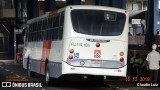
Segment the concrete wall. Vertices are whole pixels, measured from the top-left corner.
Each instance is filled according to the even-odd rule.
[[[95,0],[85,0],[85,3],[83,4],[88,5],[95,5]]]
[[[0,18],[15,18],[15,9],[1,9],[0,12]]]

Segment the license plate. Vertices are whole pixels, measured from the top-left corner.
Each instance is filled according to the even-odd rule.
[[[91,60],[92,64],[101,64],[103,62],[100,60],[92,60],[92,62]]]

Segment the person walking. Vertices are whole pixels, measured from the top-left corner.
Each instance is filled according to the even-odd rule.
[[[150,76],[151,82],[157,82],[158,78],[158,70],[159,68],[160,56],[159,52],[156,51],[157,46],[158,45],[154,44],[152,46],[152,51],[148,54],[146,59],[148,62],[150,72]]]
[[[155,36],[155,43],[157,46],[158,52],[160,49],[160,30],[158,28],[157,30],[157,34]]]

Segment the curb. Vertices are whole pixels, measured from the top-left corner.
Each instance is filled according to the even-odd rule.
[[[0,65],[16,65],[16,61],[14,60],[0,60]]]

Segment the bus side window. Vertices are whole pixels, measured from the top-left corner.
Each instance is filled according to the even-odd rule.
[[[37,37],[36,35],[37,41],[38,43],[39,41],[39,31],[37,31]]]
[[[32,33],[30,33],[30,42],[32,42]]]
[[[37,39],[37,32],[34,32],[34,40],[36,43]]]
[[[26,36],[26,41],[29,42],[29,33],[27,33]],[[28,32],[28,31],[27,30],[27,32]]]
[[[30,35],[31,35],[31,41],[32,43],[33,39],[32,31]]]
[[[57,15],[56,20],[56,27],[59,27],[60,23],[59,15]]]
[[[41,41],[41,37],[40,39],[41,36],[40,33],[41,35],[41,31],[39,31],[38,34],[38,40]]]
[[[39,31],[39,35],[38,38],[39,36],[39,41],[42,41],[42,38],[41,31]]]
[[[53,40],[53,38],[54,34],[52,33],[54,33],[52,28],[51,31],[51,40]]]
[[[41,35],[40,39],[41,37],[41,41],[43,41],[43,35],[44,35],[42,30],[40,35]]]
[[[42,23],[42,30],[45,30],[45,20],[43,20]]]
[[[51,29],[52,27],[52,18],[51,16],[48,20],[48,28]]]
[[[35,34],[37,33],[33,32],[32,34],[33,38],[33,41],[35,41],[36,34],[35,36]]]
[[[46,40],[46,30],[44,30],[43,33],[43,40]]]
[[[32,30],[32,24],[30,24],[30,29],[29,31],[31,34]]]
[[[56,41],[58,38],[58,29],[54,29],[53,32],[53,41]]]
[[[48,30],[45,30],[45,40],[48,40]]]
[[[38,31],[38,22],[35,22],[35,30],[33,31]]]
[[[42,19],[40,22],[39,30],[42,30]]]
[[[56,20],[54,15],[53,19],[53,23],[52,28],[55,28],[55,23],[56,25],[55,20]]]
[[[31,34],[29,33],[28,40],[30,43],[31,39]]]
[[[25,34],[26,34],[26,41],[29,41],[29,34],[30,26],[29,26]]]
[[[36,43],[36,36],[37,36],[35,31],[34,34],[34,40]]]
[[[32,33],[30,33],[30,42],[32,42]]]
[[[59,31],[58,29],[59,33],[58,32],[59,36],[58,34],[59,37],[59,40],[62,40],[63,31],[63,27],[59,27]]]
[[[51,40],[51,29],[49,29],[48,32],[48,40]]]
[[[36,41],[38,42],[39,41],[38,36],[38,30],[36,33]]]
[[[36,22],[34,22],[33,25],[33,31],[34,33],[37,29],[36,26]]]
[[[60,26],[63,26],[64,20],[64,13],[62,13],[60,19]]]
[[[60,20],[59,24],[60,22],[59,31],[59,40],[62,40],[63,30],[64,17],[64,13],[63,12],[60,16]]]
[[[42,38],[41,36],[43,42],[44,39],[44,35],[45,35],[44,31],[41,32]]]
[[[55,40],[55,29],[52,29],[53,33],[52,36],[53,34],[52,39],[54,42]]]
[[[41,29],[41,21],[38,21],[38,25],[37,29],[39,30],[36,31],[40,31]]]

